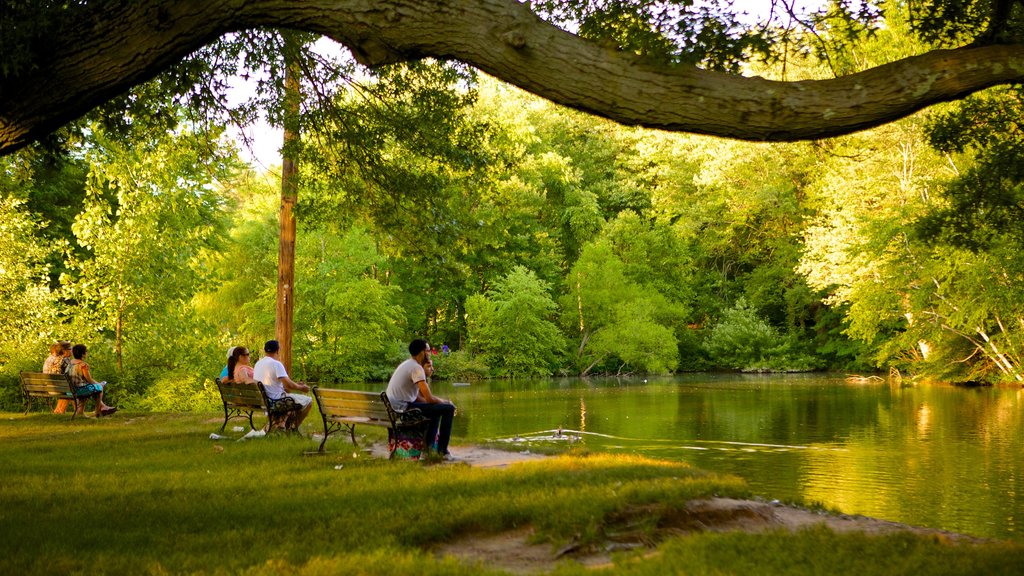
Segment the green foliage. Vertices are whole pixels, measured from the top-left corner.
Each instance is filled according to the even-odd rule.
[[[438,379],[454,381],[480,379],[488,377],[491,373],[491,368],[483,363],[480,356],[474,356],[464,350],[458,350],[445,355],[435,356],[433,362],[435,369],[434,378]]]
[[[731,4],[723,2],[707,2],[696,5],[692,2],[639,1],[583,2],[571,2],[563,0],[546,0],[535,4],[536,10],[556,23],[576,29],[581,36],[597,40],[654,61],[698,65],[714,70],[737,71],[742,63],[753,53],[767,55],[771,49],[771,33],[766,29],[750,29],[742,23],[740,16],[730,11]]]
[[[40,242],[34,234],[40,226],[24,209],[25,201],[12,196],[0,195],[0,256],[0,277],[5,278],[0,284],[0,324],[13,340],[38,344],[48,341],[55,326],[59,321],[58,310],[49,286],[49,267],[47,263],[54,251],[54,247]],[[45,350],[45,346],[40,346],[40,350]]]
[[[76,322],[104,331],[112,338],[119,365],[128,346],[151,350],[160,348],[160,342],[180,342],[179,335],[193,330],[190,315],[183,309],[204,280],[204,271],[197,265],[200,248],[211,245],[221,232],[220,221],[215,217],[222,204],[216,190],[216,178],[224,176],[231,167],[231,160],[216,149],[205,149],[211,154],[196,157],[197,143],[206,141],[207,135],[186,133],[172,137],[154,134],[140,137],[130,145],[108,138],[97,130],[96,145],[88,155],[91,166],[86,202],[73,227],[77,242],[87,250],[87,257],[69,257],[71,272],[64,280],[63,295],[76,301]]]
[[[634,370],[646,373],[668,373],[674,371],[678,363],[678,350],[675,335],[671,329],[656,322],[653,317],[656,310],[651,301],[642,298],[617,304],[614,309],[614,317],[611,323],[602,330],[595,333],[590,343],[590,348],[606,351],[609,357],[617,357],[621,362],[618,371],[627,366]]]
[[[559,366],[565,343],[562,335],[553,321],[557,306],[548,293],[550,287],[532,272],[522,267],[516,267],[485,295],[475,295],[466,300],[470,348],[480,354],[481,361],[492,368],[497,375],[514,377],[519,376],[549,375]]]
[[[278,221],[276,213],[279,207],[279,183],[257,178],[253,173],[246,173],[233,180],[227,190],[226,206],[229,210],[227,237],[220,243],[200,253],[200,264],[210,273],[210,278],[193,298],[195,308],[222,336],[220,343],[225,350],[232,345],[242,344],[257,347],[273,333],[276,292],[277,244]]]
[[[633,282],[625,276],[625,267],[606,241],[587,245],[566,280],[567,290],[561,301],[563,324],[578,332],[576,359],[576,368],[581,375],[587,375],[596,368],[616,372],[628,371],[651,372],[673,371],[678,364],[677,340],[671,328],[681,315],[680,307],[653,289]]]
[[[814,359],[801,352],[793,340],[782,335],[758,315],[742,298],[732,309],[724,311],[720,320],[710,331],[704,344],[706,350],[711,360],[715,365],[748,371],[776,370],[781,371],[798,371],[816,368]]]
[[[1001,242],[1024,242],[1024,134],[1018,123],[1024,114],[1024,103],[1020,89],[993,89],[958,103],[955,108],[932,117],[926,133],[929,143],[941,152],[956,155],[967,166],[944,187],[943,197],[950,203],[946,206],[936,207],[921,220],[918,230],[922,237],[969,248],[976,251],[988,249]]]
[[[222,406],[219,392],[212,377],[197,381],[195,374],[189,370],[176,370],[161,373],[147,386],[145,395],[122,403],[136,410],[159,412],[208,412]]]
[[[907,2],[906,6],[913,31],[926,41],[943,46],[953,46],[973,42],[980,43],[1011,43],[1019,41],[1024,33],[1024,29],[1019,12],[1019,5],[1013,2],[1008,2],[985,0],[926,0],[919,2]],[[1013,13],[1013,7],[1018,8],[1018,13]]]
[[[296,332],[306,336],[295,343],[296,358],[300,358],[303,377],[321,381],[362,380],[370,377],[378,367],[386,364],[388,351],[402,338],[401,326],[403,311],[396,303],[399,287],[382,283],[372,275],[382,262],[367,231],[353,228],[340,237],[327,231],[310,232],[300,236],[297,242],[312,248],[303,251],[297,259],[296,290]]]

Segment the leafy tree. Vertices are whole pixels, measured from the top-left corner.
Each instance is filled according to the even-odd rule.
[[[465,304],[469,318],[469,344],[497,374],[502,376],[525,377],[551,374],[559,366],[565,343],[557,325],[552,321],[558,307],[548,293],[550,287],[530,271],[518,265],[503,279],[495,284],[487,294],[471,296]]]
[[[587,245],[566,279],[567,289],[561,300],[563,324],[577,334],[576,340],[575,367],[579,374],[586,375],[598,367],[616,371],[629,370],[657,372],[674,369],[678,363],[677,341],[671,327],[680,314],[678,306],[653,289],[636,284],[626,277],[622,261],[616,257],[607,241],[600,241]]]
[[[131,11],[109,2],[6,2],[0,36],[0,111],[0,151],[9,152],[49,133],[133,85],[144,82],[225,33],[274,26],[297,28],[342,40],[361,63],[370,67],[431,56],[464,61],[551,99],[625,123],[758,140],[790,140],[843,134],[892,121],[927,106],[995,85],[1020,81],[1021,25],[1013,10],[1017,3],[1005,0],[937,0],[913,7],[917,32],[927,40],[969,44],[956,51],[935,51],[830,80],[796,84],[720,73],[713,70],[741,70],[746,57],[779,58],[795,48],[827,54],[827,48],[873,30],[885,15],[909,9],[905,3],[831,3],[806,15],[795,13],[791,3],[777,2],[767,20],[744,25],[725,0],[694,6],[687,2],[541,2],[538,12],[581,35],[569,34],[539,19],[529,6],[507,0],[457,1],[444,11],[430,5],[401,7],[402,19],[385,4],[369,12],[333,2],[316,5],[253,1],[240,6],[207,5],[197,19],[194,5],[180,0],[162,0]],[[106,50],[112,38],[119,39],[119,51]],[[78,25],[84,22],[104,22],[104,26]],[[795,26],[807,33],[789,33]]]
[[[745,370],[806,370],[816,367],[813,359],[799,352],[792,340],[781,334],[764,320],[758,317],[753,309],[741,298],[733,308],[723,312],[721,320],[712,328],[705,342],[705,346],[712,361],[719,366]]]
[[[230,180],[225,190],[224,205],[227,228],[224,239],[200,252],[200,266],[210,274],[203,288],[194,296],[192,303],[198,313],[215,328],[221,349],[240,344],[258,349],[274,332],[274,303],[276,295],[275,277],[277,262],[277,211],[280,201],[277,181],[247,171]]]
[[[621,302],[614,307],[612,320],[606,327],[595,334],[590,343],[591,350],[605,351],[609,359],[607,365],[617,361],[616,373],[621,373],[624,369],[648,373],[669,373],[675,370],[678,364],[679,352],[676,336],[670,327],[658,323],[657,318],[664,311],[658,307],[657,297],[653,299],[638,299]]]
[[[165,342],[182,343],[181,335],[192,331],[187,304],[206,277],[196,264],[199,250],[216,239],[222,230],[216,214],[222,205],[216,183],[232,168],[232,157],[223,151],[196,144],[210,141],[206,136],[188,132],[176,135],[151,133],[128,146],[107,136],[98,127],[94,134],[95,146],[87,153],[90,169],[86,202],[73,227],[77,241],[89,254],[84,257],[69,255],[71,272],[64,281],[63,297],[74,299],[76,306],[74,315],[78,325],[105,333],[112,341],[118,368],[122,368],[126,344],[132,344],[132,352],[146,356]]]
[[[371,273],[382,261],[375,249],[373,239],[365,230],[354,228],[340,235],[324,230],[305,232],[300,239],[309,247],[300,251],[298,266],[298,293],[300,298],[296,316],[296,331],[306,338],[296,340],[296,350],[303,373],[318,380],[363,380],[372,376],[381,377],[376,371],[388,364],[390,353],[403,336],[401,331],[403,311],[396,303],[399,287],[380,283]]]
[[[41,226],[25,209],[25,200],[6,194],[0,196],[0,244],[3,248],[0,252],[0,275],[5,279],[0,285],[0,321],[5,327],[0,345],[0,358],[9,358],[10,350],[5,354],[2,350],[10,346],[36,347],[40,351],[45,350],[44,343],[55,338],[56,328],[60,323],[56,301],[49,286],[49,267],[47,262],[58,246],[48,245],[39,241],[35,233]]]

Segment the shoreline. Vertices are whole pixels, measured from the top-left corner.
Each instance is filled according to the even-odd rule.
[[[592,568],[611,567],[613,553],[633,550],[656,555],[658,544],[669,538],[708,532],[734,532],[759,533],[782,530],[792,532],[820,527],[839,533],[857,532],[878,537],[899,533],[909,533],[933,537],[946,544],[980,544],[995,540],[937,529],[916,526],[859,515],[851,515],[810,509],[774,501],[714,497],[687,502],[686,510],[660,523],[653,533],[637,533],[607,540],[595,545],[581,545],[572,541],[556,550],[551,543],[538,543],[533,539],[534,531],[530,526],[495,534],[468,534],[431,550],[438,557],[453,557],[463,562],[476,563],[520,574],[535,574],[553,571],[559,563],[570,561]],[[459,461],[441,465],[465,465],[483,468],[504,468],[514,464],[545,459],[553,456],[526,451],[514,452],[474,445],[451,446]],[[380,454],[386,458],[386,449],[379,446]],[[636,516],[643,516],[643,509],[635,511]]]

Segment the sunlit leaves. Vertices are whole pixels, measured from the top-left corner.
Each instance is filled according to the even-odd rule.
[[[498,375],[523,377],[552,374],[560,364],[565,340],[553,320],[557,307],[549,292],[550,286],[528,270],[520,265],[495,284],[487,294],[470,296],[466,304],[471,348],[479,352],[484,360]]]
[[[743,21],[746,15],[736,13],[728,3],[710,2],[695,3],[691,0],[622,1],[608,0],[589,2],[573,2],[550,0],[533,3],[538,12],[557,24],[575,31],[584,37],[596,40],[659,62],[701,65],[709,69],[735,71],[751,52],[765,54],[770,50],[770,35],[763,30],[751,29]]]
[[[167,313],[187,302],[205,277],[196,260],[200,250],[214,241],[222,231],[217,212],[222,207],[217,188],[232,164],[229,156],[219,149],[208,147],[208,135],[137,133],[134,141],[126,142],[108,137],[98,130],[94,132],[96,145],[87,154],[90,165],[86,202],[73,227],[77,242],[87,249],[86,255],[71,258],[72,272],[64,280],[66,294],[80,306],[75,319],[112,336],[119,354],[125,341],[153,345],[162,336],[168,336],[184,326],[168,321]]]
[[[59,320],[58,308],[49,287],[49,268],[47,261],[56,246],[38,242],[34,234],[39,225],[24,209],[24,200],[0,194],[0,253],[0,309],[0,322],[4,327],[4,334],[13,339],[33,342],[45,340],[52,335]]]
[[[616,257],[607,241],[587,245],[566,279],[566,292],[560,300],[563,325],[574,337],[576,370],[584,376],[599,367],[630,371],[657,372],[674,369],[678,362],[677,340],[671,328],[677,312],[676,305],[655,290],[638,284],[626,277],[622,261]]]
[[[361,380],[374,375],[374,369],[386,362],[395,343],[402,340],[403,311],[397,304],[398,287],[386,284],[374,275],[384,260],[376,252],[372,237],[363,229],[353,228],[342,235],[334,234],[326,230],[309,231],[300,235],[299,241],[303,247],[297,260],[296,281],[297,285],[296,330],[296,362],[303,372],[303,378],[310,376],[322,380],[346,379]]]

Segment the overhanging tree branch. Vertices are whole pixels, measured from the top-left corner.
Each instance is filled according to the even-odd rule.
[[[760,141],[790,141],[840,135],[886,123],[936,103],[958,99],[981,89],[1024,80],[1024,45],[998,45],[939,50],[836,79],[816,81],[779,82],[676,66],[661,66],[578,37],[544,22],[516,0],[305,0],[156,0],[148,2],[93,2],[74,9],[73,19],[54,37],[26,57],[30,64],[0,78],[0,154],[9,153],[47,134],[134,85],[149,80],[190,53],[226,33],[258,27],[292,28],[326,35],[347,46],[362,64],[373,66],[428,57],[458,59],[552,101],[626,124]]]

